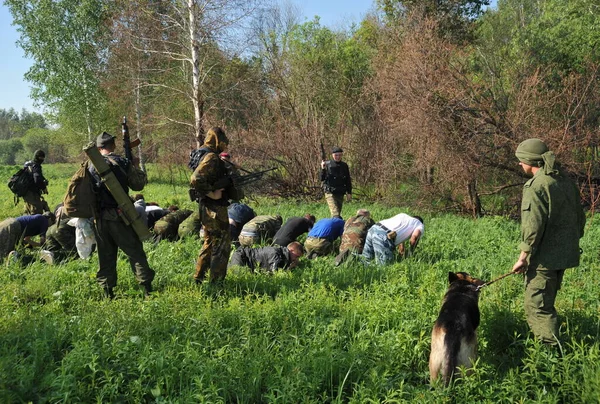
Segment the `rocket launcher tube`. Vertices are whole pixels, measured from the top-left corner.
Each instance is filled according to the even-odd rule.
[[[122,214],[121,216],[126,224],[132,226],[141,241],[149,239],[152,235],[136,210],[130,198],[124,190],[116,177],[94,143],[92,142],[85,147],[84,151],[99,174],[103,182],[111,194],[115,199]]]

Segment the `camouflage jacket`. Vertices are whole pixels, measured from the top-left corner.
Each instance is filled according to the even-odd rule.
[[[557,270],[569,268],[579,265],[580,252],[579,247],[579,239],[583,236],[585,221],[585,216],[580,201],[580,195],[576,184],[562,172],[552,175],[545,174],[542,168],[524,185],[521,209],[521,242],[519,246],[520,250],[530,254],[530,264],[539,265],[551,270]]]
[[[276,216],[264,215],[260,215],[255,217],[243,226],[241,234],[244,235],[252,235],[261,237],[263,239],[268,239],[273,237],[281,227],[282,221],[281,217]]]
[[[364,246],[367,233],[370,228],[374,225],[374,221],[370,217],[366,217],[362,215],[358,215],[348,219],[345,223],[343,233],[341,237],[341,243],[339,248],[340,252],[352,249],[359,253],[361,253]]]
[[[153,229],[156,234],[174,237],[178,236],[178,229],[180,224],[192,214],[191,210],[182,209],[170,213],[164,216],[156,222]]]

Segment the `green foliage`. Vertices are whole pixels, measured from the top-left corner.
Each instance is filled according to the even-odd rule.
[[[0,140],[0,163],[3,164],[13,165],[17,163],[17,157],[19,153],[23,150],[23,144],[21,139],[15,138],[17,139]]]
[[[29,112],[24,108],[20,114],[11,108],[10,110],[0,109],[0,140],[15,138],[24,136],[27,130],[35,128],[46,128],[47,126],[44,116],[36,112]]]
[[[446,289],[448,271],[465,271],[488,280],[508,272],[517,256],[518,223],[498,216],[475,220],[449,215],[424,215],[426,231],[414,257],[383,267],[349,264],[334,268],[333,256],[301,261],[296,271],[255,275],[242,268],[231,268],[223,287],[192,285],[193,264],[201,244],[194,237],[173,243],[145,244],[149,262],[157,273],[155,298],[143,300],[126,258],[121,252],[118,259],[119,282],[116,301],[104,301],[95,280],[97,258],[49,267],[37,262],[25,268],[12,264],[0,272],[0,399],[4,402],[301,402],[595,402],[600,392],[600,347],[598,343],[598,293],[600,282],[597,254],[600,229],[591,218],[581,245],[584,251],[580,268],[567,271],[556,305],[561,316],[562,358],[530,339],[522,307],[522,277],[511,276],[482,290],[480,298],[479,359],[472,373],[448,388],[431,388],[428,384],[429,335]],[[187,208],[184,173],[167,173],[150,164],[150,182],[144,191],[146,198],[165,205],[173,200]],[[256,198],[247,202],[260,214],[281,213],[285,218],[310,212],[320,217],[328,216],[326,204]],[[47,165],[45,171],[52,181],[49,198],[51,207],[77,165]],[[376,221],[403,211],[416,214],[413,210],[354,201],[343,208],[349,214],[362,206],[370,209]],[[11,215],[7,193],[1,194],[0,209],[5,216]],[[5,180],[14,167],[0,167],[0,180]]]
[[[578,0],[572,1],[550,0],[542,2],[530,0],[500,0],[496,10],[488,12],[482,20],[479,30],[480,42],[483,47],[489,47],[489,51],[502,55],[501,59],[510,64],[522,65],[526,62],[529,68],[553,66],[559,74],[585,71],[590,63],[600,63],[600,55],[597,44],[600,40],[600,12],[594,0]]]
[[[21,36],[19,44],[34,62],[25,77],[33,84],[32,97],[47,106],[66,122],[78,122],[81,132],[90,130],[95,115],[100,111],[102,104],[102,95],[99,85],[99,73],[102,67],[103,57],[102,30],[110,2],[99,0],[28,1],[6,0],[5,4],[10,9]]]
[[[393,25],[399,23],[408,16],[420,16],[432,19],[439,23],[441,35],[454,42],[460,43],[464,41],[472,38],[471,31],[473,26],[472,22],[482,15],[484,8],[490,4],[490,0],[377,0],[377,3],[384,13],[388,21]]]

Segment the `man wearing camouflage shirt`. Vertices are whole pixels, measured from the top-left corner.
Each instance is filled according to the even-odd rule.
[[[249,247],[255,244],[266,243],[270,243],[274,236],[280,228],[282,224],[282,217],[279,215],[259,215],[252,219],[243,226],[239,236],[239,242],[241,246]]]
[[[341,243],[339,249],[339,253],[335,261],[336,266],[340,265],[350,257],[354,255],[359,255],[362,253],[368,231],[374,225],[374,221],[371,219],[369,210],[363,209],[359,209],[356,215],[346,220],[341,238]]]

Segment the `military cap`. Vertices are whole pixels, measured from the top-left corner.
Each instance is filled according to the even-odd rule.
[[[45,157],[45,152],[43,150],[39,150],[39,149],[34,152],[34,160],[40,159],[44,159]]]
[[[337,146],[335,146],[334,148],[333,146],[332,153],[343,153],[343,151],[341,147]]]
[[[548,146],[541,140],[536,138],[532,138],[524,141],[520,143],[516,150],[515,155],[519,160],[521,162],[531,166],[539,166],[543,165],[543,154],[549,151]]]
[[[107,145],[114,142],[114,140],[116,137],[106,132],[104,132],[98,136],[96,140],[96,146],[99,148],[105,147]]]

